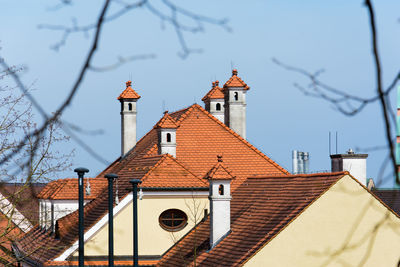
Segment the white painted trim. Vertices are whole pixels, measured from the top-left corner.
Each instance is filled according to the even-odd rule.
[[[206,191],[142,191],[143,193],[143,197],[150,196],[208,196],[209,194],[208,190]]]
[[[84,242],[88,241],[91,238],[104,226],[108,223],[108,213],[107,213],[91,228],[84,234]],[[64,261],[79,248],[78,247],[79,240],[78,240],[62,254],[53,261]],[[132,202],[132,193],[129,193],[113,210],[113,215],[115,216],[126,206],[131,202]]]
[[[33,226],[25,216],[17,210],[17,209],[4,195],[0,193],[0,210],[6,217],[10,218],[12,222],[24,232],[26,233],[27,232],[33,228]],[[11,219],[10,217],[11,214]]]
[[[191,191],[193,192],[185,191],[182,192],[178,191],[165,191],[161,192],[157,191],[143,191],[143,196],[169,196],[167,195],[176,196],[190,196],[194,194],[199,195],[204,195],[208,196],[208,191]],[[84,243],[90,239],[103,227],[108,223],[108,212],[92,227],[84,234]],[[118,205],[114,207],[113,212],[114,217],[125,207],[132,202],[132,193],[129,193],[126,197],[122,199]],[[73,245],[66,250],[58,257],[53,260],[55,261],[64,261],[78,249],[79,239]]]

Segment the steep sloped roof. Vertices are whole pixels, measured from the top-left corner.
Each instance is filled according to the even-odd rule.
[[[164,114],[164,116],[158,121],[154,127],[155,128],[163,128],[174,129],[178,127],[177,123],[176,122],[168,113],[168,111],[165,111]]]
[[[254,175],[287,175],[288,172],[198,105],[194,104],[188,108],[169,114],[178,126],[176,136],[177,146],[175,160],[168,155],[158,155],[158,142],[157,129],[153,128],[137,142],[136,146],[125,156],[116,160],[97,176],[102,178],[107,173],[115,173],[119,175],[118,183],[120,200],[127,195],[131,186],[128,180],[135,179],[143,179],[142,187],[208,187],[202,179],[215,164],[215,155],[224,155],[224,164],[235,177],[232,183],[232,191],[236,188],[248,177]],[[74,243],[78,238],[78,213],[74,212],[57,221],[57,225],[60,239],[56,239],[52,236],[38,228],[34,229],[20,240],[18,247],[24,254],[40,262],[44,262],[55,258]],[[98,197],[85,205],[85,232],[89,229],[105,215],[108,211],[106,191],[103,191]],[[166,176],[168,171],[180,173],[179,177]]]
[[[234,179],[234,177],[228,169],[223,163],[222,156],[218,156],[218,161],[216,165],[206,174],[205,178],[211,180],[230,180]]]
[[[398,189],[376,189],[374,188],[370,191],[375,195],[389,207],[397,214],[400,216],[400,190]]]
[[[47,184],[41,183],[22,184],[14,183],[0,183],[0,193],[12,203],[13,203],[19,212],[23,215],[33,224],[37,224],[39,219],[39,207],[38,196],[45,186]]]
[[[141,97],[137,92],[132,89],[131,84],[132,83],[131,81],[127,81],[126,84],[126,89],[121,93],[117,99],[119,100],[124,99],[139,99]]]
[[[233,69],[232,71],[232,75],[230,79],[225,83],[223,87],[224,89],[232,87],[243,87],[245,91],[246,90],[249,90],[250,88],[241,78],[237,76],[238,72],[236,69]]]
[[[218,80],[212,83],[212,88],[202,99],[202,101],[205,101],[211,99],[224,99],[224,93],[222,92],[222,88],[219,87],[219,82]]]
[[[61,179],[53,181],[47,184],[45,188],[41,192],[37,197],[41,199],[64,200],[78,200],[78,178],[67,178],[65,179]],[[91,195],[84,195],[84,199],[88,200],[95,199],[106,187],[108,182],[107,179],[101,178],[92,178],[84,177],[84,182],[85,186],[89,178],[91,189]]]
[[[197,248],[197,255],[196,262],[198,266],[239,266],[256,252],[260,248],[274,237],[320,196],[339,180],[347,174],[345,171],[340,173],[323,173],[307,175],[274,176],[266,177],[248,178],[233,194],[231,204],[231,232],[219,244],[209,251],[209,219],[198,224],[197,228],[189,233],[165,253],[157,266],[192,266],[193,256],[193,247]]]

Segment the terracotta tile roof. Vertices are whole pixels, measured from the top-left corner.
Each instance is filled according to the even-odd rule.
[[[178,127],[176,122],[168,113],[168,111],[165,111],[164,114],[164,116],[158,121],[154,127],[155,128],[162,128],[175,129]]]
[[[155,187],[208,187],[199,177],[204,177],[215,164],[215,155],[224,155],[224,164],[235,178],[232,182],[232,191],[236,188],[248,177],[254,175],[285,175],[289,173],[201,107],[195,104],[188,108],[169,114],[170,118],[176,121],[177,131],[177,143],[176,160],[166,155],[158,155],[158,140],[157,129],[152,129],[138,141],[134,149],[122,158],[119,158],[97,176],[102,178],[107,173],[115,173],[119,175],[118,183],[120,200],[129,193],[131,186],[128,180],[135,179],[144,179],[142,186]],[[57,239],[37,228],[28,233],[18,242],[18,248],[31,258],[44,262],[55,258],[78,239],[78,213],[74,212],[57,221],[57,225],[60,238]],[[98,197],[85,205],[85,232],[89,229],[107,213],[108,208],[106,190]],[[168,171],[179,173],[178,177],[164,177]]]
[[[153,187],[158,188],[162,187],[175,188],[179,187],[180,188],[202,187],[207,188],[209,183],[203,179],[199,178],[191,172],[170,155],[166,154],[156,163],[142,179],[142,184],[139,186],[149,188]]]
[[[78,178],[67,178],[65,179],[61,179],[50,182],[46,186],[38,196],[38,198],[42,199],[63,200],[78,200]],[[90,200],[95,198],[101,193],[108,183],[107,179],[101,178],[88,178],[84,177],[84,186],[86,186],[88,179],[91,187],[91,195],[84,195],[84,199]]]
[[[249,90],[250,88],[241,78],[237,76],[237,72],[238,73],[236,69],[235,68],[232,72],[232,76],[231,77],[223,86],[224,90],[227,88],[232,87],[242,87],[246,90]]]
[[[216,165],[207,173],[205,177],[206,179],[215,180],[230,180],[234,179],[234,177],[228,169],[223,163],[222,158],[222,156],[218,156],[218,161]]]
[[[0,183],[0,193],[15,205],[16,209],[22,214],[34,225],[38,223],[39,217],[39,207],[38,196],[41,191],[46,185],[43,183],[33,183],[25,185],[26,184],[6,183]]]
[[[131,85],[131,81],[127,81],[126,84],[126,89],[121,93],[117,99],[119,100],[124,99],[139,99],[141,96],[132,89]]]
[[[219,85],[219,81],[218,80],[212,83],[212,88],[202,99],[202,101],[205,101],[211,99],[224,99],[224,94],[222,90],[223,89],[218,86]]]
[[[79,266],[79,262],[75,260],[75,261],[72,260],[70,261],[46,262],[43,266],[56,266],[60,267],[69,266]],[[107,261],[93,260],[87,260],[83,263],[87,266],[108,266],[108,259]],[[115,260],[114,262],[114,266],[133,266],[133,260]],[[138,262],[139,266],[154,266],[159,262],[156,260],[139,260]]]
[[[288,225],[310,205],[348,172],[339,173],[324,173],[304,175],[277,176],[248,178],[233,194],[231,204],[231,232],[209,252],[209,219],[202,222],[165,253],[157,266],[193,266],[193,248],[197,247],[196,265],[201,266],[240,266]]]
[[[376,189],[374,188],[370,191],[376,196],[390,208],[397,214],[400,216],[400,190],[398,189]]]

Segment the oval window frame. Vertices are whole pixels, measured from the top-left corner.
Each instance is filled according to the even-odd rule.
[[[159,224],[161,228],[165,230],[170,232],[174,232],[179,231],[186,227],[186,226],[188,223],[188,217],[186,213],[180,209],[172,208],[173,209],[168,209],[162,212],[159,216]],[[170,212],[181,213],[182,216],[183,214],[183,219],[182,223],[176,226],[169,226],[167,225],[162,221],[166,218],[163,218],[163,214],[165,217],[165,215]]]

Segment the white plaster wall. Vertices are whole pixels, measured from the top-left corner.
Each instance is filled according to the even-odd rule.
[[[245,91],[241,88],[230,88],[227,93],[225,101],[225,123],[233,130],[245,139],[246,139],[246,100]],[[235,100],[235,93],[238,93],[238,100]]]
[[[230,191],[230,181],[224,180],[219,181],[215,180],[210,181],[210,217],[211,221],[210,242],[210,246],[214,246],[230,229],[231,220],[230,219],[230,202],[231,198]],[[219,188],[220,184],[224,186],[224,195],[219,195]]]
[[[159,149],[160,149],[159,153],[162,154],[167,154],[167,153],[173,156],[174,157],[176,157],[176,129],[159,129]],[[167,142],[167,135],[168,133],[171,134],[171,142]]]
[[[215,117],[223,123],[225,123],[224,105],[224,99],[211,99],[210,102],[209,106],[209,110],[208,111]],[[218,103],[221,105],[221,109],[219,110],[216,109],[216,107]]]
[[[136,117],[137,113],[136,108],[136,101],[122,101],[121,104],[121,156],[125,155],[128,151],[132,149],[136,144],[136,129],[137,121]],[[129,103],[133,104],[132,105],[132,109],[130,112],[128,108]]]
[[[366,159],[364,158],[343,158],[343,170],[347,171],[361,183],[365,186],[366,186],[367,175],[366,174]]]

